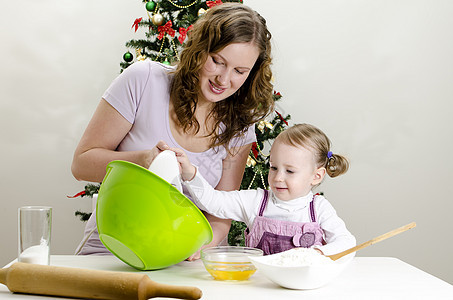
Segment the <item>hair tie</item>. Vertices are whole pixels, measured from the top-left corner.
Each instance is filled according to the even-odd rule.
[[[328,159],[332,158],[333,154],[331,151],[328,151],[327,156]]]

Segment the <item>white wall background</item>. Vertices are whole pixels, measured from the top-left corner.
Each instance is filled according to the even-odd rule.
[[[453,111],[453,42],[451,38],[453,2],[447,0],[321,1],[310,0],[296,1],[245,0],[245,3],[257,10],[267,19],[274,38],[274,61],[275,88],[285,96],[279,105],[280,112],[292,114],[292,122],[310,122],[323,129],[332,139],[334,152],[343,153],[350,158],[352,165],[348,174],[335,179],[327,179],[320,188],[331,201],[360,243],[392,229],[413,221],[418,222],[415,229],[360,251],[359,256],[390,256],[398,258],[453,284],[453,250],[451,214],[453,209],[451,175],[453,160],[452,122],[450,116]],[[100,0],[94,1],[42,0],[4,1],[0,14],[0,127],[1,133],[0,166],[0,265],[4,265],[17,256],[17,208],[24,205],[51,205],[54,210],[51,254],[72,254],[82,236],[84,225],[74,217],[74,210],[90,210],[89,198],[67,199],[66,195],[75,194],[83,189],[85,182],[76,182],[70,172],[73,151],[104,90],[119,71],[119,63],[125,50],[124,43],[130,39],[145,37],[143,32],[134,33],[130,28],[136,17],[147,16],[141,1]]]

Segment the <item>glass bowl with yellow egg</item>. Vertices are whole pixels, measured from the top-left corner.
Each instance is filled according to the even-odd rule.
[[[247,280],[255,273],[256,269],[249,258],[251,256],[263,256],[263,251],[257,248],[234,246],[218,246],[202,249],[201,252],[201,258],[206,269],[216,280],[238,281]]]

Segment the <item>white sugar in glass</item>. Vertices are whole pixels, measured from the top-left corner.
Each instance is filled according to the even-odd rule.
[[[45,206],[25,206],[19,208],[18,213],[18,261],[21,262],[48,265],[50,261],[50,248],[51,234],[52,212],[52,208]]]

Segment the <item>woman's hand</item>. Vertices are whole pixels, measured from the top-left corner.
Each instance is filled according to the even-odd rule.
[[[140,165],[148,169],[150,166],[152,162],[157,156],[157,155],[166,150],[170,150],[170,147],[164,141],[160,140],[153,148],[149,150],[143,151],[143,154],[142,161],[138,163]]]
[[[189,261],[193,261],[197,260],[201,258],[201,249],[205,248],[205,246],[201,248],[198,251],[193,254],[188,258],[185,260]]]

